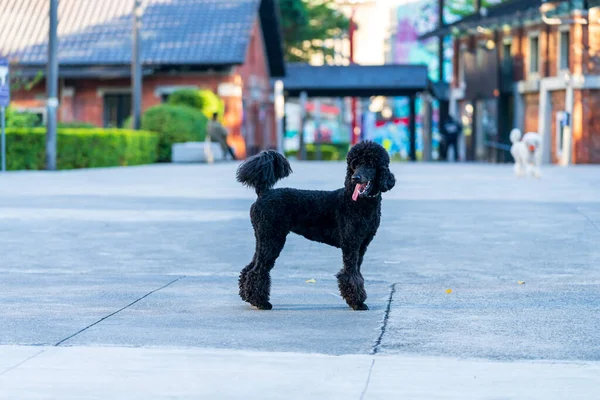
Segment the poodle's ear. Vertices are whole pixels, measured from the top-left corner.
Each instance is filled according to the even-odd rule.
[[[379,172],[379,179],[378,184],[380,192],[385,192],[391,190],[395,185],[395,177],[388,167],[383,167]]]

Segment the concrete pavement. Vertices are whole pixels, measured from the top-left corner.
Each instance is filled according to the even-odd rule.
[[[272,313],[253,310],[237,297],[237,274],[250,258],[255,244],[247,213],[255,194],[234,182],[235,164],[181,166],[169,165],[80,171],[12,173],[0,176],[0,305],[0,398],[105,398],[166,397],[177,386],[171,397],[236,398],[238,389],[256,399],[276,381],[272,394],[295,394],[300,398],[358,397],[367,386],[366,398],[390,398],[390,393],[401,393],[410,398],[459,398],[465,391],[479,398],[562,398],[560,389],[578,387],[571,398],[586,398],[587,388],[600,386],[595,378],[600,357],[600,269],[600,167],[546,168],[542,180],[516,179],[508,165],[427,165],[393,164],[398,185],[384,196],[382,227],[365,257],[364,273],[371,312],[350,312],[338,294],[334,275],[341,265],[340,251],[291,235],[273,272]],[[293,164],[294,173],[280,185],[330,190],[341,186],[345,166],[340,163]],[[106,387],[106,396],[88,388],[103,382],[98,376],[127,376],[129,371],[138,378]],[[452,374],[454,370],[468,375],[474,370],[488,371],[487,380],[468,381]],[[219,385],[229,376],[221,371],[240,372],[235,386]],[[207,375],[203,362],[216,370],[206,381],[190,378]],[[264,377],[245,376],[256,369],[268,369]],[[40,396],[18,396],[28,387]],[[223,397],[209,391],[221,387]]]
[[[189,348],[17,347],[2,347],[3,355],[27,362],[0,376],[0,399],[141,399],[157,398],[180,399],[404,399],[526,399],[530,400],[565,399],[592,399],[600,386],[600,365],[596,363],[493,362],[478,360],[462,360],[444,357],[345,355],[335,356],[316,354],[237,351]]]

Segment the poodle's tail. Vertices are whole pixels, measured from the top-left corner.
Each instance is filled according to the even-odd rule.
[[[259,196],[273,187],[276,182],[283,178],[289,176],[292,171],[290,164],[284,156],[276,151],[272,150],[266,150],[248,159],[238,167],[236,175],[237,180],[246,186],[254,188]]]
[[[521,131],[517,128],[515,128],[511,130],[510,135],[510,139],[511,143],[515,143],[521,140],[522,135]]]

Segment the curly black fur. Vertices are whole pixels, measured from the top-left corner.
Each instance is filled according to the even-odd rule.
[[[258,195],[272,188],[277,181],[290,175],[292,171],[291,167],[285,157],[279,153],[273,150],[268,150],[254,156],[245,161],[238,169],[236,175],[238,181],[247,186],[255,188]]]
[[[256,190],[259,199],[251,206],[250,215],[256,238],[256,249],[253,259],[241,272],[239,280],[239,293],[242,299],[260,309],[271,309],[270,296],[270,271],[284,246],[288,234],[292,232],[311,240],[327,244],[342,249],[343,259],[343,268],[337,275],[340,293],[350,307],[357,311],[369,309],[365,303],[367,296],[362,275],[360,270],[364,255],[380,224],[381,212],[381,193],[393,189],[396,180],[389,169],[389,156],[383,147],[373,142],[362,142],[351,149],[347,157],[347,169],[344,188],[332,191],[301,190],[288,188],[272,189],[274,184],[291,173],[291,167],[282,155],[272,150],[263,152],[249,159],[238,168],[237,181]],[[352,199],[358,184],[362,192],[356,200]]]

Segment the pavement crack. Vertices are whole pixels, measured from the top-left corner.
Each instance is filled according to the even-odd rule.
[[[32,359],[40,355],[45,352],[45,349],[44,349],[30,356],[16,364],[5,369],[1,371],[0,372],[0,376],[2,376],[11,371],[21,366]]]
[[[390,286],[390,293],[388,298],[386,310],[385,311],[383,320],[379,335],[374,345],[373,346],[371,354],[375,355],[375,354],[379,353],[383,337],[384,337],[387,327],[391,310],[391,306],[395,292],[396,288],[396,282]]]
[[[158,288],[147,293],[141,297],[121,308],[87,326],[75,333],[57,342],[54,346],[59,346],[65,342],[82,333],[92,327],[113,316],[130,307],[151,295],[161,290],[166,288],[184,278],[186,276],[181,276]]]
[[[585,217],[590,224],[594,227],[596,231],[600,232],[600,227],[585,213],[578,208],[575,208],[578,213]]]
[[[369,386],[370,381],[372,373],[376,359],[373,359],[370,367],[365,385],[360,397],[360,400],[362,400],[364,399]]]

